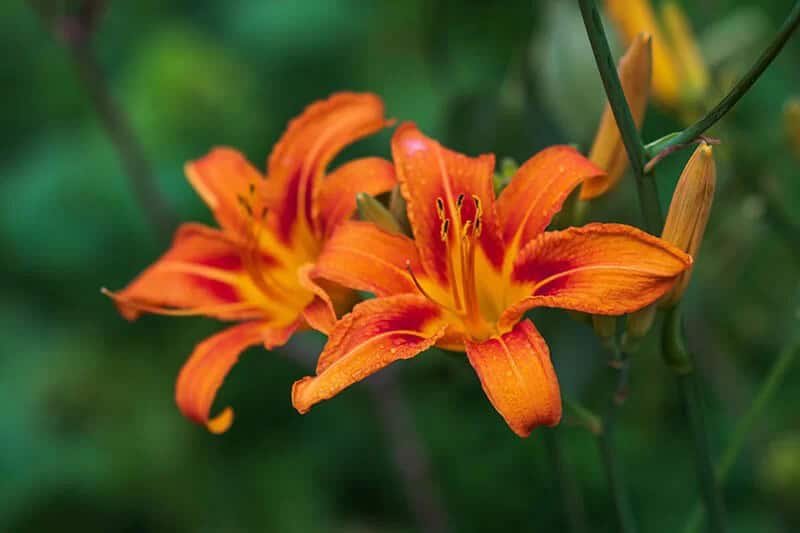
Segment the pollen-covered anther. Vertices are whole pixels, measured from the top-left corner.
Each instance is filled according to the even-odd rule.
[[[443,219],[441,224],[440,231],[440,237],[442,241],[446,241],[448,237],[450,219]]]
[[[479,197],[473,194],[472,196],[475,207],[475,212],[474,217],[472,223],[473,228],[474,226],[473,234],[476,238],[480,236],[482,228],[482,214],[483,214],[481,201]]]
[[[437,197],[435,201],[436,206],[437,214],[440,220],[444,221],[445,219],[444,201],[441,197]]]

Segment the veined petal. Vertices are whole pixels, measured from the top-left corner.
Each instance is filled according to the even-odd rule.
[[[341,319],[332,331],[318,362],[316,377],[306,377],[294,383],[292,390],[292,401],[295,408],[302,414],[306,413],[313,405],[334,396],[350,385],[359,381],[398,360],[410,358],[432,346],[443,333],[446,326],[437,307],[420,295],[399,295],[390,297],[367,300],[355,306],[352,312]]]
[[[197,160],[189,162],[185,165],[185,172],[189,181],[210,208],[221,227],[239,236],[252,225],[252,210],[257,199],[257,192],[263,185],[263,177],[245,158],[240,152],[230,148],[220,147],[212,150],[205,156]]]
[[[109,294],[113,297],[121,314],[129,320],[136,319],[142,312],[177,313],[182,309],[189,314],[199,314],[230,320],[263,317],[265,313],[241,295],[249,280],[241,259],[239,245],[222,232],[199,224],[184,224],[178,229],[171,248],[158,260],[121,291]]]
[[[316,222],[312,220],[312,203],[319,180],[329,162],[347,145],[386,126],[383,103],[379,97],[373,94],[338,93],[325,100],[316,102],[307,107],[300,116],[291,121],[286,131],[274,148],[268,162],[268,178],[265,186],[267,203],[271,211],[270,218],[279,237],[286,243],[292,241],[294,228],[297,223],[306,231],[317,231]]]
[[[502,226],[503,241],[508,248],[506,260],[513,260],[517,250],[543,232],[574,188],[585,179],[603,175],[604,171],[592,163],[572,147],[560,145],[547,148],[537,153],[520,167],[497,201],[497,210]]]
[[[542,425],[553,426],[560,421],[562,411],[559,384],[551,363],[548,346],[529,319],[516,324],[514,329],[498,337],[494,337],[479,343],[465,341],[468,359],[477,373],[484,391],[492,404],[513,431],[521,437],[527,437],[535,427]]]
[[[442,237],[444,220],[449,220],[449,230],[446,234],[450,249],[458,249],[463,225],[475,219],[479,207],[481,212],[481,222],[480,247],[486,259],[498,269],[502,263],[503,250],[495,213],[493,183],[494,155],[488,154],[472,158],[447,149],[434,140],[425,136],[411,122],[399,126],[392,139],[392,152],[403,196],[406,200],[408,215],[425,269],[431,278],[446,287],[452,282],[448,269],[448,244]],[[460,196],[462,206],[458,207]]]
[[[285,344],[298,325],[296,324],[277,328],[263,321],[250,321],[231,327],[207,339],[198,345],[181,370],[177,380],[175,398],[178,406],[184,416],[197,423],[205,426],[213,433],[224,433],[230,426],[233,420],[233,410],[228,406],[211,420],[210,411],[217,392],[225,378],[244,350],[252,346],[262,344],[268,349]]]
[[[512,275],[512,292],[518,301],[504,312],[500,320],[500,329],[512,326],[526,310],[538,306],[565,308],[594,314],[619,315],[636,311],[656,301],[673,286],[679,275],[692,264],[691,257],[667,242],[629,226],[618,224],[590,224],[584,227],[546,233],[528,244],[520,253],[514,264]]]
[[[372,196],[390,191],[396,182],[394,168],[391,162],[377,157],[370,157],[356,160],[343,164],[323,180],[319,188],[318,196],[315,205],[318,211],[317,218],[323,235],[330,236],[337,225],[350,218],[356,207],[356,195],[362,191]]]
[[[327,279],[348,287],[373,293],[378,296],[388,296],[396,294],[418,292],[409,273],[409,268],[419,278],[424,275],[416,245],[412,240],[403,235],[389,233],[368,222],[358,221],[348,221],[340,226],[326,243],[317,261],[313,275]]]

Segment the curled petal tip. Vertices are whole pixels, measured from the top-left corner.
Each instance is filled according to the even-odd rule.
[[[310,410],[311,405],[304,396],[304,392],[308,384],[308,382],[313,380],[311,376],[307,376],[297,381],[292,385],[291,395],[293,407],[302,415],[306,414]]]
[[[206,428],[213,434],[221,434],[226,432],[232,425],[234,418],[233,408],[227,407],[224,410],[212,419],[208,420],[205,424]]]

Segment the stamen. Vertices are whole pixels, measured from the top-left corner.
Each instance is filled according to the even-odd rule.
[[[472,196],[474,202],[475,208],[475,214],[473,220],[473,224],[474,230],[473,234],[475,238],[480,237],[482,226],[482,216],[483,212],[480,198],[474,194]]]
[[[243,208],[250,217],[252,217],[253,213],[252,212],[252,207],[248,200],[241,195],[237,195],[237,200],[242,208]]]
[[[443,304],[434,299],[421,285],[419,281],[415,275],[411,266],[411,262],[407,259],[405,262],[405,267],[411,278],[414,284],[421,294],[428,300],[432,303],[449,311],[457,315],[461,314],[456,310],[449,306]]]
[[[443,199],[441,197],[437,197],[435,201],[436,203],[436,207],[438,216],[440,220],[445,220],[445,216],[444,205]]]

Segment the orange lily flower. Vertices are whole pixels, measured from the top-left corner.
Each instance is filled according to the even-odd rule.
[[[691,263],[691,257],[668,243],[627,225],[595,224],[559,231],[544,231],[571,191],[584,180],[602,174],[601,170],[569,146],[554,146],[537,154],[521,166],[504,192],[495,200],[492,184],[494,155],[470,157],[446,149],[408,122],[397,129],[392,142],[393,157],[415,239],[382,230],[372,223],[353,221],[342,225],[324,247],[312,275],[377,295],[359,304],[334,327],[318,362],[317,375],[296,381],[292,391],[293,404],[300,413],[397,360],[410,358],[434,345],[450,350],[465,351],[490,401],[515,433],[526,437],[537,424],[555,425],[561,418],[561,402],[558,382],[551,364],[548,347],[531,321],[522,317],[527,310],[539,306],[570,309],[596,314],[619,315],[640,309],[664,295]]]
[[[112,294],[121,314],[132,321],[143,312],[171,315],[202,315],[239,323],[199,343],[176,379],[176,402],[183,415],[217,433],[225,432],[232,422],[234,413],[229,406],[214,418],[209,417],[216,392],[244,349],[262,343],[267,349],[284,344],[297,329],[309,326],[326,332],[336,320],[332,299],[308,274],[325,242],[336,227],[354,212],[356,192],[378,194],[389,190],[397,183],[392,163],[380,158],[363,158],[344,164],[326,176],[325,169],[338,152],[351,143],[386,126],[381,99],[371,94],[341,93],[311,105],[291,123],[270,154],[265,177],[238,152],[229,148],[216,148],[203,158],[186,164],[187,178],[212,211],[221,229],[191,223],[180,226],[170,249],[123,290]],[[352,304],[352,292],[339,287],[330,293]]]

